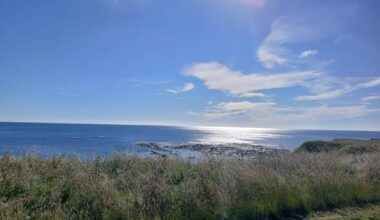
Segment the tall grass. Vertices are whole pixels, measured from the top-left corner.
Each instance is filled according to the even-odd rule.
[[[6,154],[0,158],[0,219],[23,219],[27,218],[48,219],[254,219],[279,218],[305,215],[311,211],[380,201],[380,154],[344,155],[331,153],[307,154],[289,154],[281,157],[250,160],[207,160],[197,163],[181,160],[115,156],[110,159],[97,159],[93,161],[86,161],[64,156],[47,159],[40,159],[34,156],[18,158]]]

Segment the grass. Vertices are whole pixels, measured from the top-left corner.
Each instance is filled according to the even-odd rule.
[[[32,155],[19,158],[8,155],[0,156],[0,219],[172,219],[281,219],[289,217],[301,217],[318,210],[330,210],[334,208],[380,202],[380,153],[346,154],[331,152],[329,153],[295,153],[273,158],[249,160],[207,160],[197,163],[178,159],[126,157],[117,155],[108,159],[97,159],[93,161],[85,161],[72,157],[63,156],[46,159],[41,159]]]
[[[380,205],[366,205],[368,206],[352,207],[348,207],[322,212],[316,212],[310,215],[307,219],[312,220],[337,220],[341,219],[356,220],[380,220]]]

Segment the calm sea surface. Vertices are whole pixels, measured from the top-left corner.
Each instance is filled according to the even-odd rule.
[[[109,156],[116,152],[123,154],[133,154],[146,155],[150,154],[150,149],[138,146],[136,143],[143,142],[154,142],[166,144],[201,143],[215,144],[218,143],[248,143],[266,145],[279,148],[294,149],[306,140],[331,140],[335,138],[352,138],[361,139],[380,138],[380,132],[366,131],[334,131],[312,130],[288,130],[245,128],[201,127],[181,127],[159,126],[114,125],[98,125],[64,124],[22,123],[0,123],[0,154],[9,151],[17,155],[22,155],[33,150],[37,151],[41,156],[50,156],[58,154],[73,154],[83,156]],[[185,157],[193,153],[191,152],[181,152]]]

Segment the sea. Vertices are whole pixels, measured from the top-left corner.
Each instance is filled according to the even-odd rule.
[[[305,141],[314,140],[332,140],[338,138],[371,139],[380,139],[380,131],[350,131],[328,130],[289,130],[258,128],[221,127],[183,126],[158,126],[136,125],[113,125],[79,124],[27,123],[20,123],[0,122],[0,154],[9,153],[19,156],[26,155],[32,153],[36,154],[42,157],[49,157],[57,155],[74,155],[84,158],[105,157],[109,157],[115,154],[148,156],[152,154],[152,149],[141,146],[138,143],[156,143],[167,146],[183,144],[191,144],[195,143],[210,144],[222,144],[241,143],[262,145],[274,148],[286,149],[293,150]],[[197,156],[195,152],[183,150],[176,153],[181,157],[188,157]]]

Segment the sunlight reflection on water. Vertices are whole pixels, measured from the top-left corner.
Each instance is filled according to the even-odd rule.
[[[214,127],[199,126],[195,127],[189,127],[186,129],[196,130],[200,131],[204,134],[196,138],[193,142],[195,143],[214,144],[237,143],[241,143],[254,144],[258,141],[266,140],[269,139],[286,138],[289,136],[276,133],[276,129],[264,128],[252,128],[230,127]]]

